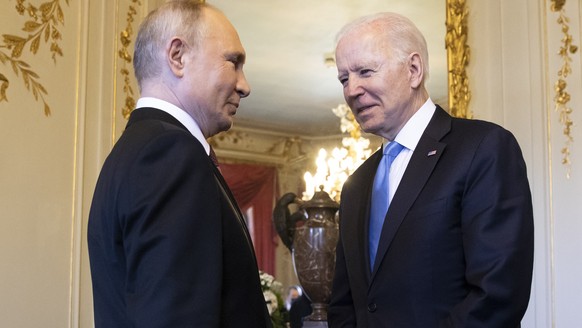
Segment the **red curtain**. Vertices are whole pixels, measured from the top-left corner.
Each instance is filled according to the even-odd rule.
[[[254,234],[253,237],[255,250],[259,267],[263,271],[275,276],[275,249],[277,241],[277,235],[272,223],[272,213],[274,205],[276,185],[276,168],[272,167],[246,164],[232,164],[220,163],[220,169],[236,200],[243,212],[252,207],[254,212],[253,219]]]

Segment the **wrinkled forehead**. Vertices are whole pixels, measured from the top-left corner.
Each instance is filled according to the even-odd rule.
[[[389,53],[389,46],[388,42],[372,29],[361,29],[359,30],[355,30],[344,35],[339,41],[336,47],[336,60],[338,64],[346,60],[363,59],[368,57],[387,56]]]
[[[388,45],[388,35],[377,22],[371,22],[353,27],[349,30],[344,32],[339,38],[336,45],[336,53],[346,48],[354,46],[360,46],[358,47],[367,46],[372,44],[380,47],[384,47]]]
[[[238,33],[232,24],[226,16],[221,12],[212,8],[204,8],[207,9],[203,11],[202,19],[204,26],[204,37],[215,38],[219,37],[240,43],[240,39]]]
[[[201,18],[204,25],[198,43],[197,51],[205,54],[212,53],[227,58],[235,58],[240,62],[244,63],[246,56],[245,50],[243,47],[238,34],[236,30],[225,15],[222,12],[210,9],[203,12]]]

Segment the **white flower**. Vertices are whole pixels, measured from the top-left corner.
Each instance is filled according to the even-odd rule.
[[[283,288],[282,284],[274,279],[276,278],[271,275],[261,271],[259,271],[261,287],[267,308],[270,315],[273,321],[273,328],[281,328],[285,327],[285,317],[283,314],[282,309],[283,307],[281,295]]]
[[[263,292],[263,293],[268,310],[270,315],[271,315],[276,311],[278,307],[278,302],[277,297],[271,290],[267,290]]]

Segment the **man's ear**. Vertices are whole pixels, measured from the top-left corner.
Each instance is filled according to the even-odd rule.
[[[184,71],[184,64],[185,62],[184,57],[186,56],[187,48],[187,44],[181,39],[175,36],[170,42],[166,49],[167,61],[170,69],[175,76],[179,78],[183,77]]]
[[[421,56],[417,53],[411,53],[408,58],[408,67],[410,75],[411,87],[415,89],[422,85],[423,78],[424,74],[424,67]]]

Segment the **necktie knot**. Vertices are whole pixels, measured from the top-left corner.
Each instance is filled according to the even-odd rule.
[[[385,156],[388,156],[392,158],[392,159],[396,157],[401,152],[404,147],[402,145],[395,141],[391,141],[385,148],[383,152]]]

